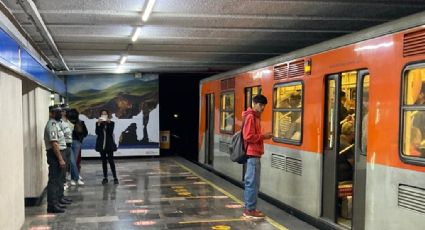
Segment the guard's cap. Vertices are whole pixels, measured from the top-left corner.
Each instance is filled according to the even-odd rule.
[[[63,109],[61,110],[69,111],[70,109],[69,105],[65,103],[63,104],[62,104],[59,106]]]
[[[56,104],[55,105],[49,106],[49,112],[56,111],[61,111],[62,109],[60,105]]]

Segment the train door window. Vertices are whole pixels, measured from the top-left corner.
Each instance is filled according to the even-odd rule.
[[[327,142],[326,140],[327,149],[333,149],[334,145],[334,140],[333,136],[335,132],[334,122],[335,116],[334,118],[335,104],[335,80],[329,80],[328,87],[327,106],[328,115],[326,132]]]
[[[222,133],[226,133],[233,134],[234,130],[234,108],[235,110],[234,104],[234,100],[235,100],[233,91],[229,91],[231,92],[225,92],[221,94],[220,113],[220,130]]]
[[[299,81],[295,82],[275,85],[274,90],[273,113],[273,140],[279,142],[289,143],[294,144],[300,144],[302,139],[302,115],[303,99],[302,101],[303,93],[303,83]]]
[[[407,66],[404,72],[404,84],[402,96],[403,103],[401,107],[402,113],[402,132],[401,145],[402,147],[401,156],[403,160],[410,163],[425,164],[425,64],[420,65]]]
[[[368,113],[369,93],[369,80],[370,76],[371,75],[367,74],[365,76],[364,74],[362,81],[363,81],[362,86],[363,87],[362,102],[361,119],[358,121],[361,121],[361,128],[360,132],[361,140],[360,147],[362,156],[367,154],[367,137],[368,117]]]
[[[261,94],[261,86],[254,86],[256,87],[251,87],[245,88],[245,110],[250,107],[252,108],[253,107],[253,103],[252,99],[257,95]]]

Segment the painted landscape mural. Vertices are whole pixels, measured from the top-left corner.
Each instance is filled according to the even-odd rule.
[[[105,109],[109,111],[112,116],[111,120],[115,122],[114,137],[119,150],[114,155],[121,156],[146,155],[159,155],[159,110],[158,79],[157,75],[144,75],[140,78],[135,78],[133,74],[124,74],[114,75],[90,75],[72,76],[67,78],[68,95],[69,107],[77,109],[80,113],[80,119],[84,121],[88,129],[89,135],[83,142],[83,156],[100,156],[94,150],[96,141],[95,126],[101,110]]]

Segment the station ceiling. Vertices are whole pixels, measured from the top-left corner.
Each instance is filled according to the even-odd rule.
[[[148,0],[1,0],[44,54],[51,62],[55,69],[62,70],[62,74],[106,73],[119,71],[173,73],[218,73],[244,66],[324,41],[425,10],[425,2],[421,0],[377,0],[373,1],[355,0],[156,0],[151,14],[147,21],[143,22],[141,18],[148,4]],[[132,43],[132,38],[138,26],[142,29],[136,41]],[[126,59],[122,65],[119,64],[124,55]]]

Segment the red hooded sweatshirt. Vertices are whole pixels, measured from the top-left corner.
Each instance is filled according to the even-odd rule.
[[[257,114],[252,108],[248,108],[247,110],[242,113],[243,118],[245,118],[245,121],[243,129],[243,137],[245,146],[247,151],[246,151],[248,156],[260,157],[263,155],[264,151],[263,139],[264,139],[263,135],[261,133],[260,117]]]

